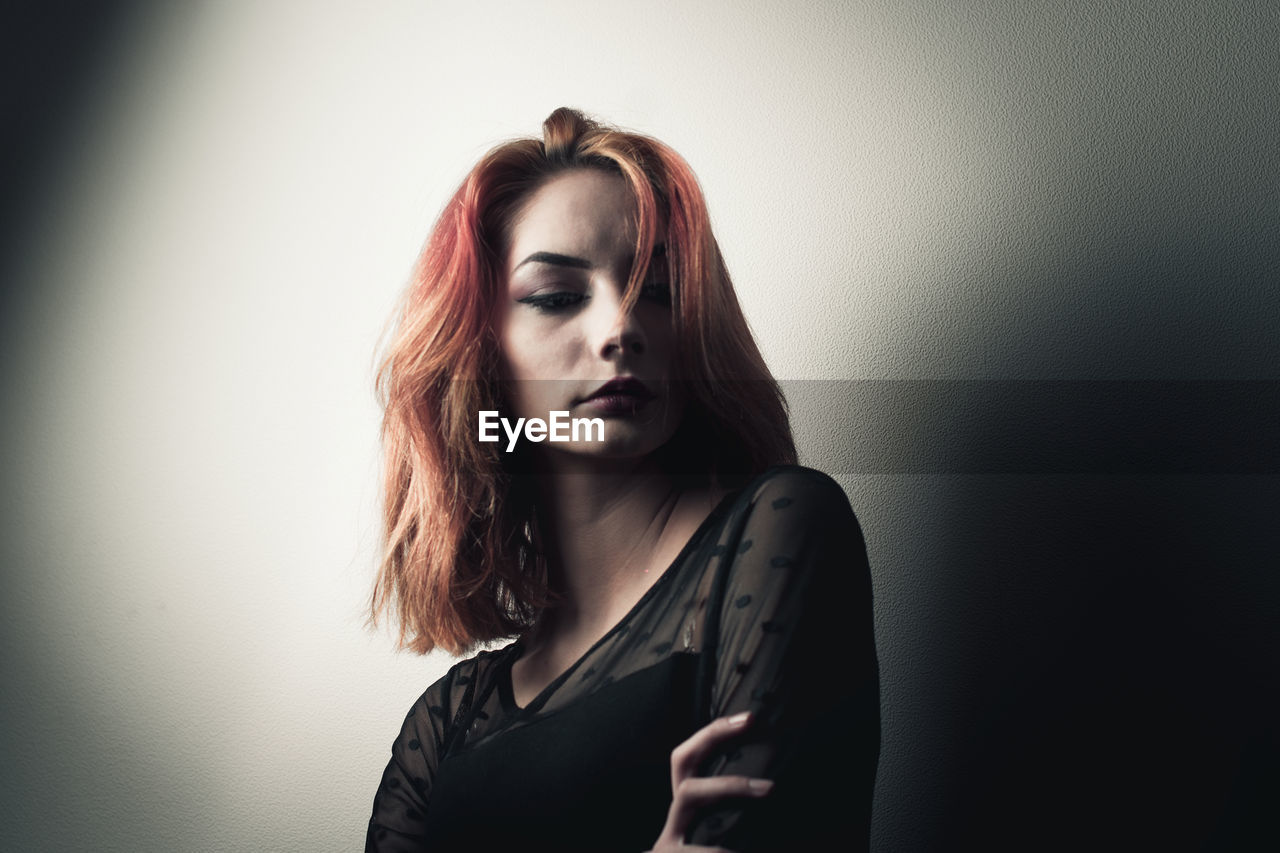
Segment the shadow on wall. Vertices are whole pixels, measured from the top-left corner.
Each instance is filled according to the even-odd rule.
[[[921,511],[935,513],[935,565],[907,567],[917,594],[933,601],[927,639],[907,639],[890,623],[881,644],[918,642],[924,647],[908,680],[939,672],[946,685],[916,687],[926,699],[886,740],[931,728],[940,753],[903,752],[896,779],[936,776],[922,828],[909,826],[894,810],[880,812],[882,849],[895,849],[908,837],[917,849],[1276,849],[1280,842],[1275,803],[1280,802],[1280,688],[1275,665],[1280,659],[1280,449],[1280,381],[1275,381],[1280,300],[1280,214],[1273,203],[1278,170],[1273,141],[1240,160],[1208,157],[1213,168],[1154,191],[1142,173],[1128,177],[1132,204],[1110,209],[1047,259],[1035,259],[1011,281],[986,281],[986,296],[1011,292],[999,376],[1094,376],[1093,381],[902,383],[849,391],[849,423],[861,425],[836,455],[853,460],[851,473],[943,474],[951,485],[945,494],[920,494]],[[1055,294],[1052,312],[1020,305],[1023,294]],[[966,339],[937,343],[960,351],[982,345],[981,331]],[[1217,182],[1251,188],[1225,204]],[[887,801],[910,802],[910,791],[880,789]],[[1197,140],[1194,126],[1182,127],[1190,143]],[[1133,377],[1187,377],[1140,382]],[[1198,194],[1213,203],[1186,203]]]
[[[23,525],[31,496],[14,487],[26,478],[14,473],[25,461],[0,456],[11,502],[0,549],[0,610],[5,653],[0,669],[5,701],[0,702],[0,751],[7,767],[0,795],[6,817],[0,840],[12,839],[16,850],[39,838],[40,849],[74,849],[89,837],[102,849],[137,849],[152,844],[169,844],[173,850],[212,825],[195,828],[172,817],[190,813],[189,803],[212,799],[202,780],[175,769],[173,758],[192,748],[183,732],[157,731],[147,721],[123,718],[92,685],[70,678],[56,651],[64,627],[52,612],[34,620],[31,613],[44,599],[57,600],[67,590],[49,590],[40,570],[63,545],[38,539]],[[0,314],[5,324],[3,386],[6,393],[0,431],[7,452],[21,444],[11,425],[24,401],[7,394],[26,380],[13,368],[27,363],[18,356],[30,316],[27,303],[40,295],[22,291],[13,270],[44,206],[44,196],[56,182],[68,152],[81,142],[75,127],[93,101],[104,63],[112,61],[138,15],[149,5],[133,0],[19,3],[6,5],[6,73],[0,79],[5,124],[0,165],[5,189],[0,202]],[[121,818],[119,804],[140,805],[129,817],[146,814],[142,820]],[[104,682],[128,677],[119,673],[99,673]],[[37,632],[19,631],[34,624],[41,626]]]
[[[854,481],[876,578],[885,728],[874,849],[1250,849],[1260,839],[1280,840],[1272,807],[1280,793],[1276,661],[1280,659],[1280,525],[1280,381],[1066,381],[1010,381],[795,383],[785,389],[796,413],[814,412],[822,401],[840,400],[844,410],[823,420],[860,426],[826,447],[848,467],[833,474]]]
[[[1080,12],[1096,30],[1068,21],[1015,33],[1019,50],[993,54],[1009,85],[999,93],[1046,170],[1060,170],[1060,195],[1025,199],[1038,213],[1032,225],[1011,221],[999,244],[972,248],[956,269],[972,298],[950,336],[928,344],[953,357],[954,375],[996,376],[1009,381],[858,383],[837,394],[848,411],[824,421],[856,425],[830,451],[853,475],[932,478],[940,487],[913,492],[909,510],[927,521],[931,538],[919,564],[911,530],[892,522],[877,571],[877,600],[902,608],[878,613],[889,703],[906,694],[914,701],[886,709],[886,748],[877,803],[877,849],[1280,850],[1280,678],[1280,374],[1280,140],[1273,97],[1280,79],[1275,6],[1246,3],[1145,9],[1109,5]],[[1087,61],[1098,44],[1117,49],[1109,64]],[[891,660],[908,648],[902,671]]]
[[[947,839],[1030,849],[1225,849],[1275,836],[1275,719],[1280,718],[1274,681],[1280,594],[1271,566],[1280,547],[1273,519],[1280,508],[1280,478],[1273,476],[1102,475],[981,477],[963,501],[951,505],[948,561],[939,588],[951,617],[937,626],[953,645],[951,678],[965,686],[948,716],[955,752],[942,823]]]
[[[136,0],[105,0],[98,2],[15,3],[6,5],[6,28],[11,36],[6,56],[8,72],[0,77],[0,100],[5,106],[5,122],[14,131],[5,133],[0,149],[5,191],[0,200],[0,270],[9,284],[11,259],[29,235],[26,225],[31,210],[40,208],[40,194],[46,192],[67,150],[77,142],[73,125],[91,99],[100,70],[145,4]]]
[[[1055,312],[1032,312],[1011,324],[1016,333],[1004,375],[1078,375],[1100,381],[953,388],[958,398],[928,410],[949,449],[943,468],[972,473],[965,497],[946,506],[948,555],[936,591],[946,603],[955,679],[967,689],[948,715],[956,752],[942,824],[949,840],[1035,849],[1273,849],[1280,841],[1274,804],[1280,801],[1280,686],[1275,676],[1280,654],[1280,446],[1280,358],[1275,331],[1280,315],[1280,212],[1274,202],[1280,163],[1267,101],[1280,75],[1274,55],[1262,77],[1210,94],[1198,113],[1185,101],[1166,102],[1168,141],[1148,156],[1086,148],[1077,157],[1082,171],[1112,175],[1107,194],[1062,201],[1058,222],[1072,221],[1050,259],[1033,260],[996,288],[1057,295]],[[1135,172],[1121,175],[1120,162],[1139,164]],[[1125,381],[1135,377],[1177,377],[1166,381]],[[1241,133],[1223,133],[1228,117]]]

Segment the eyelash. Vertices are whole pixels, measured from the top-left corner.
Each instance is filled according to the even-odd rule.
[[[572,291],[559,291],[550,293],[530,295],[517,300],[518,303],[529,305],[541,313],[554,314],[563,312],[587,299],[586,295]],[[641,296],[663,305],[671,306],[671,293],[669,285],[660,281],[648,281],[642,286]]]
[[[543,313],[558,313],[571,306],[579,303],[586,298],[583,294],[565,291],[527,296],[517,300],[518,303],[526,304]]]

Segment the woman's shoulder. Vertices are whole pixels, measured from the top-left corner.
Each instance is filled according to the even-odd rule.
[[[759,475],[742,490],[722,541],[731,558],[733,574],[770,575],[783,568],[793,581],[798,573],[840,565],[865,563],[865,545],[862,530],[843,487],[829,475],[815,469],[797,465],[774,466]]]
[[[458,694],[474,693],[477,688],[482,688],[496,671],[497,666],[512,653],[516,645],[514,641],[497,648],[490,648],[482,650],[471,656],[460,660],[453,664],[443,677],[428,689],[427,693],[437,692],[443,699],[445,694],[453,695]]]
[[[819,470],[799,465],[779,465],[770,468],[760,474],[743,488],[740,500],[750,519],[757,522],[795,518],[804,518],[811,522],[826,521],[836,517],[842,517],[856,525],[857,521],[844,488],[829,475]],[[789,511],[777,515],[782,510]]]
[[[769,668],[752,669],[761,649],[803,633],[805,647],[815,649],[838,641],[840,626],[853,625],[854,614],[869,615],[872,590],[865,541],[844,489],[830,476],[814,469],[795,465],[774,467],[760,474],[743,491],[735,521],[725,529],[716,585],[708,609],[719,616],[714,625],[723,660],[745,665],[745,682],[758,681]],[[728,675],[720,696],[725,697],[736,676]]]
[[[428,727],[440,738],[461,708],[472,703],[476,695],[485,691],[489,681],[494,677],[498,665],[512,649],[513,643],[498,649],[487,649],[454,663],[444,674],[424,690],[410,708],[406,717],[406,728],[412,727],[422,732]]]

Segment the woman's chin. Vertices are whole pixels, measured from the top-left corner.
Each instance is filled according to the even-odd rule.
[[[624,460],[629,459],[638,460],[649,456],[661,447],[664,442],[656,442],[641,436],[618,436],[597,442],[575,442],[546,446],[558,455],[584,460],[598,459],[603,460]]]
[[[546,442],[535,445],[530,448],[542,461],[542,465],[568,472],[603,472],[615,469],[634,471],[656,458],[656,452],[663,447],[669,437],[630,433],[624,430],[619,430],[600,441],[563,442],[554,444]]]

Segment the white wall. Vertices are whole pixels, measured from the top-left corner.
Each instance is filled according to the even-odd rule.
[[[500,139],[534,133],[551,109],[567,104],[668,141],[698,172],[744,306],[774,372],[783,379],[1276,379],[1276,14],[1271,4],[678,2],[560,3],[206,3],[139,14],[90,83],[89,107],[73,116],[67,151],[32,211],[3,330],[7,500],[3,579],[5,803],[0,845],[12,850],[350,850],[360,846],[375,784],[406,707],[449,661],[393,654],[390,637],[361,627],[374,561],[377,421],[370,376],[377,338],[433,217],[474,160]],[[945,470],[865,473],[847,464],[821,398],[797,413],[806,461],[840,474],[866,527],[876,583],[886,712],[876,834],[879,849],[915,849],[940,835],[954,730],[935,713],[963,695],[943,626],[965,623],[950,579],[941,578],[956,512],[976,484]],[[909,434],[925,447],[947,436]]]

